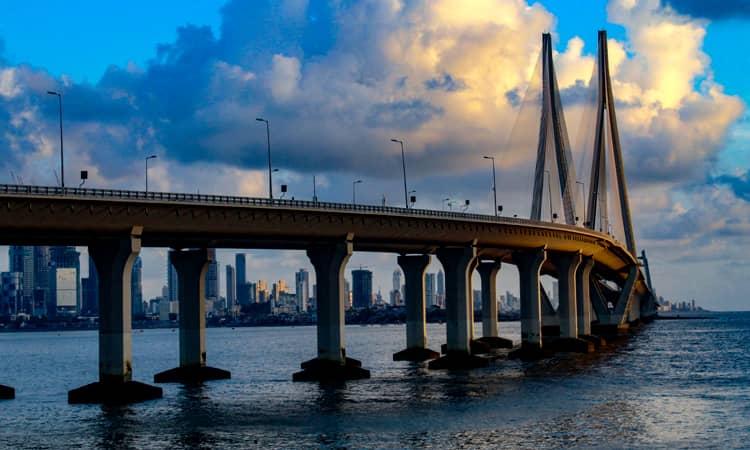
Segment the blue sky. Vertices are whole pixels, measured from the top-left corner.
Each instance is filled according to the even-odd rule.
[[[313,174],[318,177],[318,195],[328,200],[350,201],[352,179],[364,179],[357,196],[364,203],[380,204],[384,195],[390,204],[400,198],[397,149],[389,143],[393,136],[406,139],[410,186],[418,190],[419,207],[442,208],[441,198],[472,199],[473,211],[491,210],[487,168],[482,154],[498,155],[498,194],[506,212],[523,215],[528,208],[531,154],[510,146],[518,112],[508,100],[511,93],[524,92],[544,30],[556,36],[558,82],[572,103],[565,106],[572,140],[580,117],[580,88],[588,83],[596,44],[596,29],[608,29],[619,116],[636,224],[637,242],[651,254],[659,293],[673,299],[691,299],[718,309],[745,308],[742,270],[749,262],[741,248],[750,244],[749,157],[750,126],[745,105],[750,101],[750,88],[743,79],[750,70],[750,40],[741,38],[750,17],[744,1],[706,2],[684,0],[630,0],[590,1],[452,0],[384,2],[362,0],[330,3],[324,0],[159,2],[132,1],[124,8],[103,1],[23,2],[12,0],[3,4],[0,32],[0,149],[9,149],[0,164],[0,179],[7,183],[10,170],[29,183],[55,184],[56,109],[44,93],[49,89],[63,90],[66,115],[66,178],[75,177],[79,168],[89,169],[91,186],[141,188],[143,155],[158,153],[150,181],[159,189],[265,196],[264,136],[253,121],[258,114],[271,118],[278,183],[289,184],[291,196],[310,197]],[[251,252],[250,268],[266,279],[290,278],[295,267],[310,267],[302,253]],[[162,249],[144,251],[146,297],[158,295],[164,277]],[[387,292],[395,262],[393,255],[355,255],[350,264],[372,266],[379,286]],[[511,269],[500,281],[512,291],[518,289]],[[229,263],[232,255],[224,251],[222,263]]]

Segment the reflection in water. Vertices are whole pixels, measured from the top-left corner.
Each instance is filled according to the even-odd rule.
[[[316,330],[312,327],[265,329],[209,329],[207,335],[212,365],[233,371],[233,379],[192,386],[165,384],[163,399],[124,407],[72,406],[65,403],[65,391],[96,377],[96,333],[26,334],[0,334],[0,349],[13,348],[16,356],[9,367],[0,362],[3,378],[14,381],[20,398],[0,405],[0,445],[12,448],[66,447],[95,448],[401,448],[722,447],[743,447],[750,439],[750,356],[746,344],[750,337],[750,314],[697,321],[658,322],[645,328],[641,334],[594,355],[568,355],[530,364],[501,357],[487,368],[470,371],[428,371],[425,363],[392,362],[391,354],[403,347],[403,326],[348,327],[349,349],[372,371],[373,379],[338,384],[292,383],[291,374],[309,357]],[[167,330],[148,330],[134,336],[134,364],[141,379],[172,366],[178,337]],[[443,325],[429,325],[430,347],[438,347],[446,334]]]
[[[98,422],[99,448],[135,449],[136,447],[133,443],[132,434],[136,432],[134,416],[134,411],[130,406],[124,405],[118,405],[114,406],[101,406],[101,420]]]

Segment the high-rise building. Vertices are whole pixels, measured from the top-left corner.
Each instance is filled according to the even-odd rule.
[[[437,274],[437,286],[436,303],[439,307],[444,308],[445,306],[445,281],[444,274],[441,269]]]
[[[54,315],[75,315],[77,312],[77,290],[78,286],[77,277],[77,273],[75,268],[54,268],[55,276],[55,281],[54,286],[56,303],[54,308]]]
[[[80,258],[80,254],[74,246],[56,246],[50,247],[46,251],[42,250],[37,250],[35,258],[47,259],[46,265],[50,267],[70,269],[75,269],[75,282],[76,286],[75,293],[76,302],[75,306],[77,312],[81,310]],[[48,284],[46,289],[41,283],[35,282],[39,289],[45,292],[46,297],[52,297],[46,292],[53,291],[55,296],[58,290],[52,291],[49,287],[49,282],[52,278],[47,276]],[[52,298],[46,299],[53,304],[58,303]],[[46,264],[35,262],[35,266],[38,265],[40,267]]]
[[[22,272],[4,272],[0,274],[0,317],[14,315],[21,311],[23,299],[23,276]]]
[[[219,275],[218,262],[216,259],[216,249],[214,248],[207,249],[210,262],[209,262],[205,277],[205,297],[207,301],[216,301],[219,296]]]
[[[246,268],[246,255],[243,253],[237,253],[235,256],[236,284],[236,294],[238,303],[242,305],[250,303],[250,293],[246,288],[247,279]]]
[[[55,291],[51,289],[50,285],[55,282],[49,277],[54,276],[54,272],[50,272],[50,265],[56,265],[57,261],[51,260],[50,246],[35,246],[33,249],[33,278],[34,290],[33,294],[34,300],[34,315],[39,316],[46,314],[52,317],[55,313]]]
[[[307,304],[309,297],[309,274],[306,270],[301,268],[295,275],[295,291],[298,309],[299,312],[307,312]]]
[[[88,268],[89,276],[81,281],[82,285],[82,308],[80,313],[86,315],[98,315],[98,290],[99,284],[98,277],[98,273],[93,259],[89,256]]]
[[[401,271],[397,269],[393,271],[392,278],[392,290],[396,291],[400,290],[401,284]]]
[[[436,273],[425,273],[425,303],[428,308],[437,304],[436,293]]]
[[[142,261],[140,256],[137,256],[133,264],[131,275],[131,317],[139,316],[144,313],[143,308],[142,281]]]
[[[176,269],[171,262],[171,255],[176,250],[169,250],[167,257],[167,275],[168,297],[168,302],[178,302],[178,277]]]
[[[236,302],[236,288],[235,271],[234,267],[230,265],[226,265],[226,310],[231,313]]]
[[[256,289],[255,287],[256,295],[256,302],[261,303],[265,303],[270,300],[266,282],[263,278],[256,283]]]
[[[359,269],[355,270],[352,270],[352,304],[354,308],[369,308],[372,302],[372,272],[365,269]]]
[[[9,252],[9,257],[11,265],[11,272],[18,272],[22,273],[22,301],[21,312],[34,315],[34,248],[30,246],[12,246]]]

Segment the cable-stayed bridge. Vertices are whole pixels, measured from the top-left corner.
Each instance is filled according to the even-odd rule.
[[[370,374],[359,361],[347,357],[344,330],[344,268],[353,251],[392,252],[405,275],[407,319],[405,349],[393,359],[431,360],[430,369],[481,367],[489,362],[482,354],[494,348],[514,345],[498,336],[496,278],[504,263],[518,266],[521,304],[521,344],[510,355],[524,358],[543,357],[550,351],[589,352],[604,344],[604,338],[626,332],[630,326],[651,318],[655,312],[654,296],[639,263],[632,227],[608,64],[606,32],[599,32],[595,121],[590,128],[592,161],[586,201],[575,195],[578,183],[553,64],[550,35],[544,34],[540,63],[540,109],[537,114],[538,136],[530,219],[523,219],[453,212],[306,201],[152,192],[12,185],[0,185],[0,245],[86,245],[99,273],[100,322],[99,335],[99,381],[69,392],[69,402],[130,402],[162,396],[160,388],[133,381],[131,350],[130,279],[133,262],[143,246],[175,248],[170,259],[178,272],[180,339],[179,367],[156,375],[154,382],[204,381],[230,377],[229,372],[207,366],[205,343],[205,293],[201,282],[212,256],[208,248],[291,249],[305,250],[315,270],[317,289],[317,354],[292,377],[298,381],[365,378]],[[432,257],[437,257],[444,269],[447,318],[445,355],[426,348],[424,273]],[[482,337],[474,336],[472,273],[479,271],[482,287]],[[559,306],[555,310],[539,284],[544,273],[558,278]],[[1,396],[12,397],[13,389],[2,387]]]

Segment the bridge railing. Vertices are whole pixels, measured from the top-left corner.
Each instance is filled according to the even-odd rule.
[[[74,187],[66,188],[47,186],[15,185],[0,184],[0,194],[56,196],[83,198],[91,198],[178,202],[269,207],[284,207],[349,212],[375,213],[413,217],[451,218],[461,220],[469,220],[500,223],[531,225],[549,227],[557,227],[561,229],[582,231],[581,227],[557,223],[533,221],[528,219],[472,213],[383,206],[286,199],[275,199],[220,195],[121,190],[113,189],[98,189]],[[590,230],[585,231],[598,234]]]

